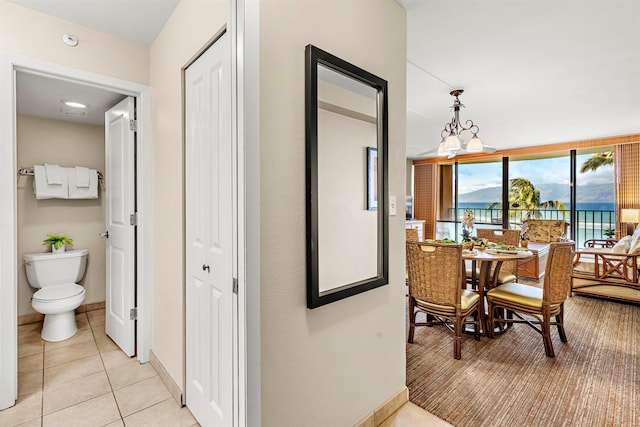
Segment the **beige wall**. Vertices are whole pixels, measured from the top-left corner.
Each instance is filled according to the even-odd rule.
[[[144,46],[130,42],[51,16],[47,15],[0,0],[0,51],[32,57],[46,62],[58,64],[143,84],[148,84],[149,68],[148,49]],[[72,48],[63,43],[62,36],[66,33],[75,34],[79,40],[78,46]]]
[[[401,198],[405,192],[405,121],[406,22],[405,11],[392,0],[361,1],[323,0],[292,1],[280,0],[265,0],[260,3],[261,165],[261,293],[262,425],[266,427],[309,426],[345,426],[352,425],[405,386],[405,340],[403,215],[390,217],[390,284],[313,310],[306,309],[305,200],[304,48],[310,43],[389,81],[389,180],[390,194]]]
[[[184,266],[182,242],[184,238],[183,217],[183,118],[182,95],[182,69],[225,26],[227,9],[225,1],[182,0],[152,46],[150,57],[152,95],[151,116],[153,141],[152,146],[152,167],[153,183],[151,212],[152,216],[152,236],[171,235],[175,245],[164,245],[152,244],[153,295],[152,312],[153,325],[152,332],[152,350],[178,385],[182,386],[184,382]]]
[[[403,214],[390,218],[390,285],[313,310],[306,309],[305,284],[304,91],[304,46],[310,42],[389,81],[390,194],[401,197],[405,191],[405,113],[406,22],[404,10],[392,0],[305,0],[262,0],[260,4],[261,82],[261,276],[262,426],[337,426],[351,425],[405,386],[405,348]],[[226,24],[225,0],[182,0],[150,50],[61,20],[24,9],[0,0],[0,50],[150,85],[152,89],[152,216],[153,326],[152,349],[174,380],[182,385],[184,368],[183,251],[181,245],[160,245],[155,237],[170,234],[183,241],[183,169],[182,68]],[[78,48],[68,48],[59,40],[64,32],[76,33],[80,40]]]
[[[23,254],[28,253],[48,252],[51,248],[41,245],[47,233],[67,235],[74,240],[74,249],[89,249],[89,254],[87,269],[82,283],[86,291],[85,303],[105,301],[105,242],[98,235],[105,230],[104,207],[104,192],[100,191],[99,199],[83,200],[66,200],[60,199],[36,200],[33,190],[33,176],[19,176],[18,181],[17,196],[18,243],[18,315],[36,312],[31,307],[30,299],[34,291],[28,284],[23,263]],[[52,163],[64,166],[82,166],[104,171],[105,160],[104,143],[104,127],[18,115],[17,120],[17,167],[32,167],[36,164]]]

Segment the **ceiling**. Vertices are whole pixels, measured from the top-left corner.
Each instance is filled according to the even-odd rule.
[[[465,89],[459,100],[466,106],[460,112],[461,121],[472,120],[480,129],[479,136],[485,144],[502,149],[629,134],[640,132],[640,31],[640,0],[397,0],[407,11],[407,158],[434,157],[444,123],[451,121],[453,99],[448,93],[455,88]],[[85,25],[113,35],[147,45],[153,41],[179,0],[7,0],[14,3]],[[75,89],[68,85],[60,94],[61,81],[51,81],[52,87],[40,87],[27,104],[54,103],[41,109],[59,110],[61,97],[75,98]],[[98,101],[86,94],[88,104],[99,105]],[[55,93],[48,101],[41,95]],[[28,98],[18,91],[19,100]]]
[[[12,3],[73,22],[129,41],[147,46],[151,45],[171,15],[180,0],[5,0]],[[102,89],[39,75],[18,72],[16,92],[17,96],[17,110],[19,114],[97,125],[104,125],[104,112],[121,100],[124,96]],[[63,106],[60,100],[73,100],[88,104],[85,117],[78,115],[81,111]]]
[[[91,28],[113,36],[147,46],[151,45],[173,12],[180,0],[6,0],[6,1]]]
[[[96,125],[104,125],[104,113],[122,99],[124,95],[107,91],[103,89],[71,82],[19,71],[16,78],[17,110],[18,114]],[[68,107],[61,101],[74,101],[83,103],[87,105],[87,109],[80,109]]]
[[[620,135],[640,133],[640,0],[538,0],[398,0],[407,10],[408,41],[407,58],[407,156],[412,158],[423,152],[436,149],[445,123],[451,120],[452,88],[465,89],[459,100],[466,106],[460,113],[461,121],[471,120],[480,127],[479,137],[485,144],[502,149]]]

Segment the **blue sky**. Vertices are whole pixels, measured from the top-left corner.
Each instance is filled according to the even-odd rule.
[[[547,183],[569,184],[569,156],[539,160],[510,161],[509,165],[510,178],[519,177],[524,177],[530,180],[535,186]],[[466,193],[484,188],[501,186],[502,178],[501,161],[492,163],[461,164],[459,170],[459,190],[461,194]],[[579,186],[601,183],[613,183],[613,166],[604,166],[595,172],[591,171],[583,174],[578,173],[577,181]],[[584,161],[591,157],[591,154],[577,155],[577,165],[579,170]]]

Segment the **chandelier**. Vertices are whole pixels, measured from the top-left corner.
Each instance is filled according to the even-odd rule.
[[[460,89],[456,89],[450,92],[455,99],[452,107],[454,111],[454,116],[450,122],[446,123],[441,133],[442,138],[438,148],[437,154],[441,156],[448,156],[452,158],[462,150],[468,153],[475,153],[483,151],[483,145],[477,135],[479,131],[479,127],[474,124],[472,120],[466,120],[466,127],[460,123],[459,114],[460,108],[465,106],[460,102],[459,97],[465,90]],[[464,131],[469,131],[472,135],[471,139],[465,143],[461,136]]]

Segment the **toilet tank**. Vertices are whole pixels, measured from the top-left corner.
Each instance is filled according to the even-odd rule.
[[[50,252],[45,253],[25,254],[24,261],[28,282],[34,288],[40,288],[48,286],[69,283],[76,283],[81,280],[85,272],[88,250],[86,249],[80,249],[76,250],[69,250],[62,253],[54,254]]]

